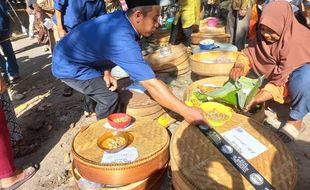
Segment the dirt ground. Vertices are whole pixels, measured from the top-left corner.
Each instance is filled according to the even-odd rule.
[[[26,142],[24,147],[30,148],[34,147],[34,151],[26,156],[15,159],[18,166],[26,165],[30,163],[40,163],[41,168],[34,177],[23,185],[19,190],[58,190],[73,189],[74,182],[69,170],[71,166],[69,153],[71,148],[71,142],[73,137],[79,130],[83,126],[88,125],[96,120],[94,117],[86,118],[83,114],[81,107],[82,99],[82,95],[76,92],[72,97],[66,98],[62,96],[62,91],[64,84],[54,78],[51,73],[51,57],[49,52],[43,52],[42,48],[38,46],[35,39],[21,38],[12,42],[13,44],[20,67],[20,71],[23,78],[22,81],[17,84],[13,88],[25,94],[26,98],[22,100],[13,102],[17,113],[19,123],[21,124]],[[298,183],[296,189],[301,190],[310,189],[310,131],[309,126],[296,142],[288,144],[287,145],[294,155],[298,163]],[[164,78],[176,95],[181,98],[186,87],[192,82],[189,74],[175,80],[170,78]],[[306,126],[310,125],[310,118],[309,114],[305,119]],[[274,117],[270,110],[266,115]],[[280,108],[282,115],[284,109]],[[279,109],[279,105],[274,107]],[[20,148],[20,153],[24,150]]]

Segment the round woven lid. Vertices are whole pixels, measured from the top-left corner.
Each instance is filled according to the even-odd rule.
[[[224,189],[245,190],[254,189],[252,185],[245,179],[218,150],[209,140],[206,136],[204,136],[196,126],[189,126],[187,122],[182,122],[172,136],[170,148],[172,176],[173,183],[177,189],[188,190],[203,189],[214,190]],[[296,183],[297,171],[295,160],[285,145],[276,137],[272,131],[264,127],[254,120],[238,114],[233,114],[232,120],[220,127],[214,129],[221,134],[222,133],[236,127],[241,127],[261,143],[266,146],[268,150],[248,161],[254,168],[264,176],[266,180],[272,184],[276,189],[287,190],[293,190]]]
[[[180,44],[181,45],[170,45],[171,50],[171,54],[168,56],[162,57],[160,53],[160,50],[156,50],[155,52],[144,57],[145,59],[151,66],[154,71],[158,71],[169,68],[174,67],[182,63],[186,60],[187,60],[189,56],[188,56],[186,48],[184,45]]]
[[[97,140],[101,135],[110,130],[103,127],[103,125],[106,121],[106,119],[97,122],[80,132],[74,137],[72,145],[72,150],[77,169],[84,178],[104,184],[121,185],[139,181],[148,177],[157,170],[160,170],[167,163],[169,155],[168,154],[169,136],[165,128],[159,126],[156,121],[146,120],[136,120],[133,127],[129,129],[129,133],[133,135],[134,139],[132,143],[128,146],[137,148],[139,156],[134,162],[123,164],[102,164],[101,162],[104,152],[97,145]]]
[[[138,109],[151,107],[156,106],[159,104],[148,95],[144,93],[141,93],[133,91],[126,90],[122,90],[120,93],[121,105],[126,105],[127,109]]]

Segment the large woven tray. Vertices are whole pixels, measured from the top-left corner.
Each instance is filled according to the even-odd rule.
[[[204,63],[204,61],[213,61],[217,59],[221,59],[221,57],[222,57],[226,58],[222,60],[229,59],[236,61],[236,60],[240,53],[239,52],[221,51],[210,51],[208,52],[202,52],[194,54],[190,57],[190,64],[192,72],[202,76],[228,76],[230,71],[233,66],[234,62],[224,62],[216,63],[218,62],[210,63]]]
[[[161,170],[159,170],[153,174],[149,177],[143,180],[130,184],[123,186],[113,186],[101,188],[96,188],[96,190],[158,190],[164,179],[167,168],[168,167],[165,167]],[[75,188],[76,190],[80,190],[79,179],[80,181],[81,176],[77,170],[74,168],[76,168],[74,163],[73,162],[72,168],[72,172],[75,183]]]
[[[196,126],[190,126],[186,122],[182,122],[172,136],[170,148],[172,176],[172,181],[176,190],[221,190],[225,189],[242,190],[249,190],[254,189],[250,183],[245,179],[203,134],[199,130]],[[220,127],[214,129],[220,133],[236,127],[241,127],[253,136],[269,149],[248,162],[258,171],[278,190],[293,190],[296,183],[297,172],[296,163],[290,152],[280,139],[276,137],[272,131],[264,127],[254,120],[238,114],[234,114],[231,121]]]
[[[151,66],[154,71],[159,71],[167,69],[174,68],[182,63],[189,58],[188,54],[187,53],[186,48],[184,45],[180,44],[181,45],[170,45],[171,50],[171,54],[168,56],[162,57],[159,50],[156,50],[155,52],[144,57],[145,59]]]
[[[157,171],[162,169],[166,164],[169,158],[168,146],[169,144],[169,136],[165,128],[158,126],[157,122],[149,120],[145,121],[137,120],[129,131],[134,137],[133,142],[128,146],[137,148],[139,156],[135,162],[123,164],[100,164],[104,151],[97,146],[97,139],[108,130],[102,126],[106,120],[101,120],[81,131],[74,137],[72,145],[72,150],[76,167],[80,174],[85,178],[95,182],[111,185],[124,185],[143,180],[147,178]]]
[[[189,99],[193,92],[197,91],[197,89],[199,85],[208,84],[213,84],[217,86],[223,86],[229,79],[229,77],[225,76],[220,76],[216,77],[211,77],[203,79],[196,81],[187,87],[187,88],[184,93],[183,100],[184,98],[184,101]],[[263,105],[259,110],[251,115],[249,116],[253,119],[259,122],[263,122],[265,118],[265,106]]]

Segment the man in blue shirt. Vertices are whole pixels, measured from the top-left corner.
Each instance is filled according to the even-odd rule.
[[[83,22],[99,16],[105,14],[105,5],[102,0],[54,0],[55,15],[53,20],[57,25],[58,33],[60,38],[64,37],[65,34]]]
[[[203,111],[199,109],[187,106],[176,98],[162,81],[158,80],[150,67],[144,60],[137,40],[142,36],[148,37],[159,27],[158,20],[160,13],[160,6],[156,5],[154,0],[127,0],[127,4],[129,8],[127,12],[119,11],[96,18],[82,24],[76,28],[70,33],[63,38],[55,48],[53,55],[52,71],[54,76],[60,79],[76,90],[90,97],[97,102],[96,109],[97,118],[100,119],[105,117],[112,113],[117,109],[118,99],[118,94],[114,91],[117,86],[117,81],[110,75],[110,70],[113,66],[118,65],[128,73],[132,80],[137,81],[142,85],[159,104],[178,113],[184,117],[189,123],[205,121]]]

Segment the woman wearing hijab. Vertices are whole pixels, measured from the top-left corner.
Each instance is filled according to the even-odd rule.
[[[246,112],[255,105],[269,100],[273,100],[283,104],[285,98],[289,97],[291,105],[289,118],[284,126],[279,129],[280,136],[284,142],[288,142],[294,140],[300,133],[302,126],[302,119],[310,110],[310,59],[310,50],[309,46],[310,40],[310,31],[298,22],[294,16],[292,8],[288,2],[282,1],[270,2],[263,10],[260,20],[259,27],[259,32],[257,32],[255,40],[245,49],[242,52],[230,73],[232,79],[236,80],[242,75],[246,75],[251,68],[257,75],[264,75],[266,80],[266,85],[254,96],[245,109]]]

